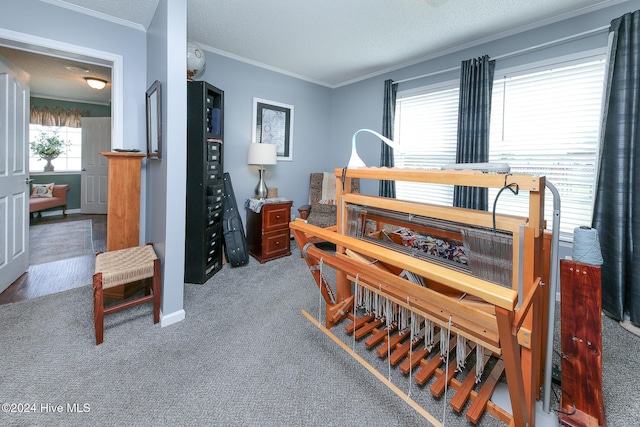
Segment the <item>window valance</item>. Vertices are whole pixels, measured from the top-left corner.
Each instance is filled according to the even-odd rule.
[[[90,111],[83,110],[76,108],[46,107],[32,106],[30,108],[30,123],[46,126],[63,126],[75,128],[81,127],[81,117],[85,117],[90,115]]]

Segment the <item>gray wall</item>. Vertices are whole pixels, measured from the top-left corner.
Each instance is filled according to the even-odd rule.
[[[147,87],[157,80],[161,81],[162,109],[162,127],[163,143],[161,160],[145,160],[146,169],[145,196],[145,231],[146,241],[153,242],[159,257],[163,262],[162,326],[167,325],[183,319],[185,215],[186,175],[186,0],[160,0],[153,19],[147,33]]]
[[[203,80],[223,90],[225,95],[224,126],[224,169],[230,174],[238,206],[244,222],[246,218],[243,206],[246,198],[252,196],[258,180],[258,173],[256,167],[247,165],[247,152],[252,140],[253,97],[292,105],[294,108],[293,161],[278,161],[277,165],[267,167],[265,181],[269,187],[277,187],[279,196],[293,200],[294,204],[293,212],[297,212],[296,207],[308,202],[309,173],[326,170],[331,165],[335,154],[332,150],[333,142],[329,139],[331,124],[331,105],[332,89],[232,59],[206,51],[206,70],[195,80]]]
[[[458,67],[461,61],[481,56],[486,54],[493,58],[541,45],[608,25],[612,19],[640,8],[640,1],[634,0],[522,33],[508,36],[454,52],[359,82],[335,89],[332,94],[331,140],[333,145],[333,150],[341,160],[336,159],[337,167],[349,157],[346,148],[354,131],[365,126],[380,132],[382,125],[382,110],[384,82],[388,78],[396,81]],[[496,60],[496,77],[503,70],[522,64],[531,64],[541,60],[607,46],[607,31],[602,31],[597,34],[554,46],[545,47],[507,58]],[[358,140],[358,153],[368,166],[379,166],[379,143],[364,133]],[[459,70],[401,84],[397,88],[401,91],[440,82],[459,79]],[[362,183],[363,192],[377,193],[377,182],[367,181]]]

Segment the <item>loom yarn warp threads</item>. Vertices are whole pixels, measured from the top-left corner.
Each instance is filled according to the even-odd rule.
[[[596,229],[584,226],[574,228],[574,234],[572,254],[573,260],[581,263],[599,266],[603,264],[603,260],[601,252],[601,248],[598,236],[598,233]]]

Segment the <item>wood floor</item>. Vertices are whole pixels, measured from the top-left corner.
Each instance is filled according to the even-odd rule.
[[[95,255],[83,256],[49,263],[30,266],[27,272],[19,278],[3,292],[0,295],[0,305],[34,298],[59,292],[77,287],[91,284],[95,261]],[[67,214],[66,217],[57,215],[31,219],[31,225],[47,224],[59,222],[83,220],[88,219],[92,220],[92,233],[94,252],[106,251],[106,215]]]

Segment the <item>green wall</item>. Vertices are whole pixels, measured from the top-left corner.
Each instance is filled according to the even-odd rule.
[[[34,184],[46,184],[50,183],[61,184],[69,184],[69,190],[67,194],[67,209],[80,209],[81,181],[81,176],[79,173],[69,174],[58,173],[50,174],[42,174],[40,173],[36,175],[31,175]]]
[[[83,110],[89,111],[89,117],[111,117],[111,105],[104,105],[85,103],[66,101],[51,99],[32,97],[30,99],[31,105],[41,107],[77,108]]]

